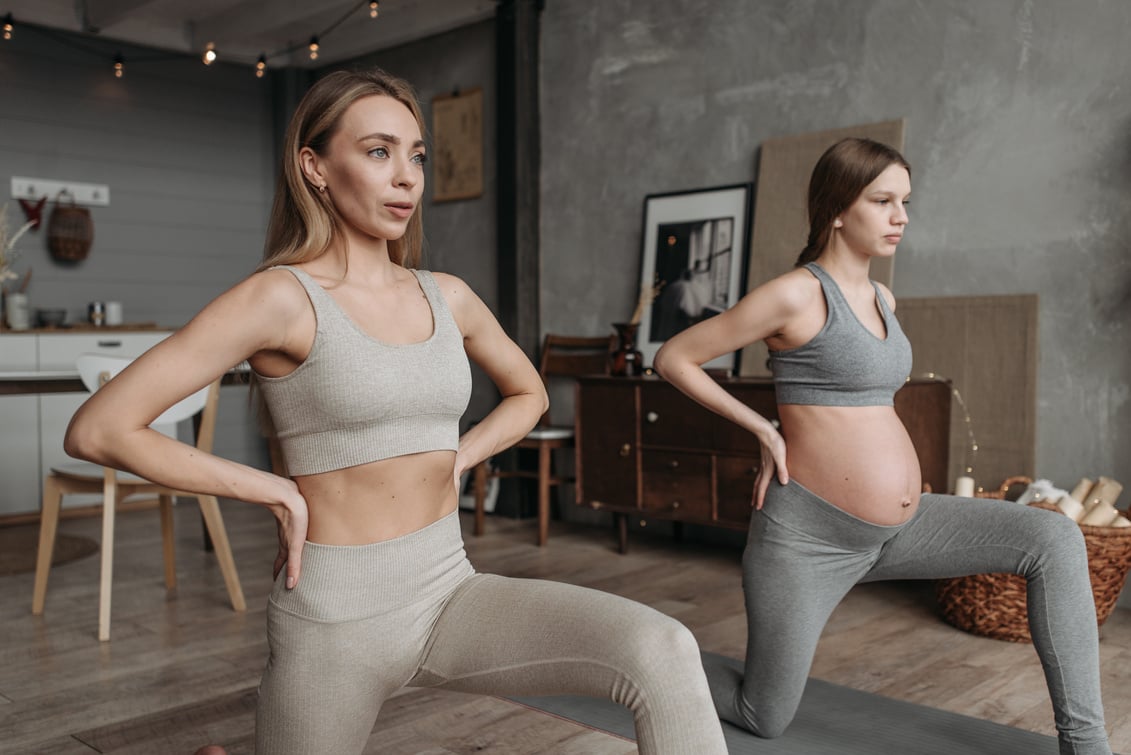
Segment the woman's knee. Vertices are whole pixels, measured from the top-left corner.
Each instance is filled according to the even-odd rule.
[[[681,670],[690,667],[697,673],[702,673],[699,645],[691,631],[680,622],[657,611],[649,621],[645,622],[632,633],[632,643],[631,652],[637,664],[644,668],[656,669],[663,672]]]
[[[1085,540],[1078,524],[1066,516],[1053,512],[1043,512],[1046,516],[1041,517],[1036,543],[1042,555],[1062,563],[1079,562],[1087,567],[1087,554]]]

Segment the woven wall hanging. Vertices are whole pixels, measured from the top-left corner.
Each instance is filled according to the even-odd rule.
[[[77,206],[73,196],[65,190],[58,194],[47,225],[48,246],[54,260],[65,262],[78,262],[87,258],[93,239],[93,224],[89,209]]]

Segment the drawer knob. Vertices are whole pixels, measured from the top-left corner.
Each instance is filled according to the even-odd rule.
[[[97,344],[99,348],[120,348],[122,345],[122,341],[118,340],[98,340]]]
[[[649,411],[645,416],[646,421],[650,423],[654,423],[658,421],[659,417],[658,413],[653,411]]]
[[[604,504],[599,501],[590,501],[589,504],[590,508],[594,510],[599,510],[604,508]]]
[[[627,457],[631,452],[631,445],[628,443],[624,443],[619,450],[619,455],[622,457]]]
[[[673,501],[671,506],[673,510],[679,508],[680,506],[680,502],[678,501]]]
[[[679,466],[679,461],[677,460],[673,460],[668,463],[669,468],[673,469],[677,469]]]

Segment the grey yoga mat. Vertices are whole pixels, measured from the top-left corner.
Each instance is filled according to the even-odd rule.
[[[875,755],[879,753],[898,753],[905,755],[1056,755],[1058,748],[1055,738],[979,719],[889,698],[810,678],[796,718],[780,739],[764,740],[729,724],[724,724],[724,732],[731,755],[773,753],[777,755]],[[632,716],[627,708],[604,699],[570,696],[509,698],[521,704],[634,740]],[[741,670],[741,663],[733,659],[722,660]]]

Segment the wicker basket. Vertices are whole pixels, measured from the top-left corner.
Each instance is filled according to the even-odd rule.
[[[1027,617],[1026,580],[1015,574],[994,573],[939,580],[936,584],[936,595],[944,619],[954,626],[977,635],[1015,642],[1031,642]],[[1100,527],[1081,525],[1087,549],[1090,575],[1098,623],[1102,625],[1114,608],[1131,565],[1131,528]],[[1003,499],[1011,485],[1029,481],[1025,478],[1008,478],[998,491],[979,493],[977,497]],[[1035,502],[1032,506],[1056,510],[1051,503]]]
[[[72,197],[69,205],[63,203],[64,196],[70,196],[68,192],[60,192],[48,221],[47,230],[49,249],[54,259],[63,262],[79,262],[87,257],[93,241],[93,223],[88,209],[76,206]]]

